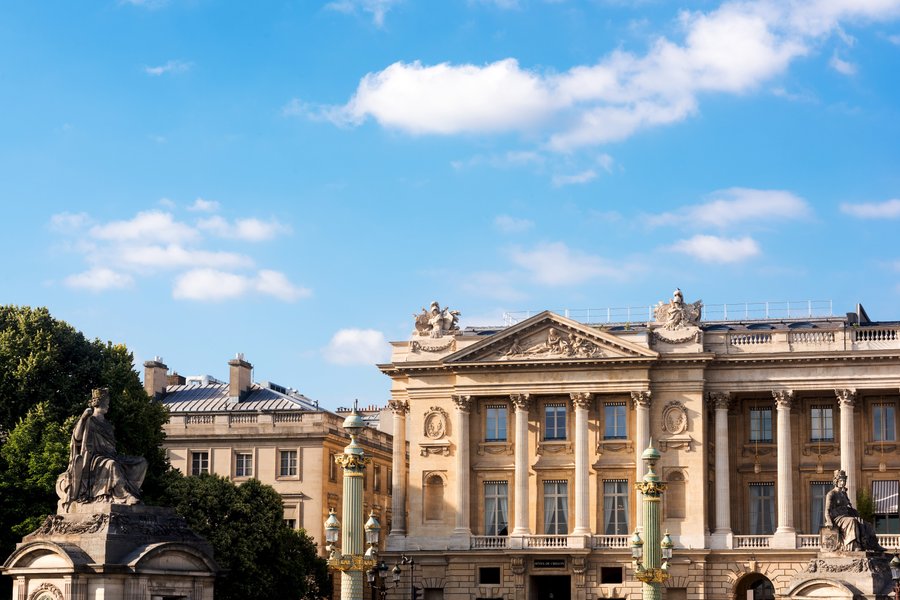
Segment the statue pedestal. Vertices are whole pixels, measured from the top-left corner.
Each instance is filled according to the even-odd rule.
[[[2,567],[4,573],[14,578],[13,600],[26,600],[33,597],[50,598],[57,600],[86,600],[90,598],[120,598],[124,600],[149,600],[160,597],[172,597],[187,600],[212,600],[215,576],[218,570],[209,544],[189,529],[184,520],[170,508],[148,506],[94,503],[73,505],[69,512],[49,516],[37,530],[26,536]]]
[[[892,584],[889,563],[889,556],[882,553],[866,552],[820,552],[815,559],[810,560],[806,570],[795,575],[790,586],[789,597],[846,599],[861,600],[886,600],[892,591]]]

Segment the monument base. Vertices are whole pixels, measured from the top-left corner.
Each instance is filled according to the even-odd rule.
[[[887,600],[892,591],[892,582],[888,556],[882,553],[866,552],[822,552],[815,558],[810,561],[805,571],[796,574],[792,580],[788,597],[795,598],[825,598],[861,600]]]

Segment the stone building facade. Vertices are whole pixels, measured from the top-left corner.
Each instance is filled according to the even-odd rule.
[[[678,290],[670,301],[659,303],[649,324],[591,325],[546,311],[506,327],[460,329],[436,304],[418,317],[412,339],[393,343],[391,362],[379,366],[391,379],[395,437],[393,521],[386,548],[389,563],[402,553],[416,560],[415,580],[387,590],[393,600],[408,599],[410,583],[424,590],[424,600],[586,600],[642,597],[631,563],[630,535],[643,527],[635,483],[644,476],[641,454],[651,441],[663,454],[657,469],[668,487],[663,500],[663,526],[676,544],[664,596],[670,600],[854,597],[853,587],[815,574],[825,497],[837,468],[848,472],[851,499],[859,488],[873,494],[881,545],[896,549],[899,540],[897,497],[900,474],[897,433],[900,392],[900,322],[871,322],[861,309],[846,316],[700,321],[701,303],[687,304]],[[406,435],[409,449],[408,479],[402,471]]]

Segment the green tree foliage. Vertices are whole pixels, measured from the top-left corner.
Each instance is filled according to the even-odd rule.
[[[857,489],[856,500],[856,509],[859,515],[862,520],[874,525],[875,507],[874,500],[868,490],[862,487]]]
[[[266,600],[272,598],[295,600],[317,600],[326,594],[328,579],[325,561],[317,555],[315,544],[307,534],[287,528],[283,522],[283,507],[281,498],[273,488],[253,479],[238,486],[224,478],[213,475],[186,477],[171,470],[167,476],[168,485],[160,503],[172,506],[185,518],[192,529],[207,539],[213,547],[217,564],[227,572],[216,581],[216,600]]]

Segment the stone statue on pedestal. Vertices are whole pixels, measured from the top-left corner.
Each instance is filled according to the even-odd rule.
[[[876,535],[872,526],[861,519],[858,512],[854,509],[846,492],[847,474],[842,470],[836,470],[833,479],[834,487],[825,497],[825,526],[838,529],[840,538],[840,549],[847,551],[863,551],[882,552],[885,550],[878,543]]]

